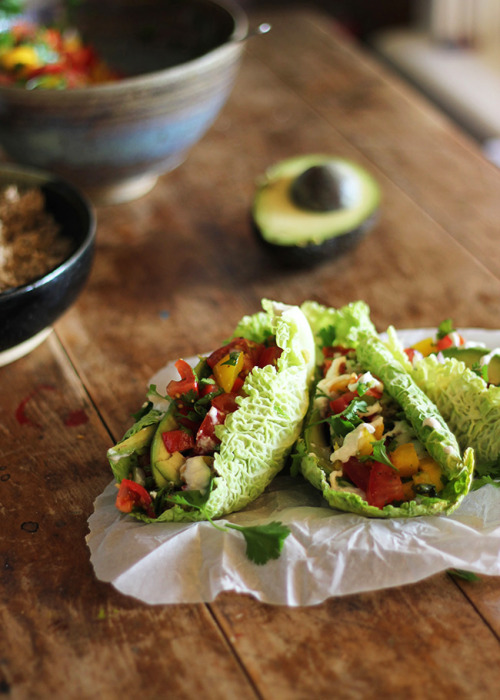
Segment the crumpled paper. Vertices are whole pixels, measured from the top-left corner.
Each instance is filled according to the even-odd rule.
[[[265,603],[293,606],[313,606],[330,597],[388,588],[416,582],[448,569],[460,569],[487,575],[500,575],[500,489],[489,485],[469,494],[452,516],[432,516],[404,519],[376,520],[333,510],[326,505],[320,493],[300,477],[279,475],[263,495],[244,510],[217,522],[251,526],[279,520],[291,529],[280,557],[260,566],[249,561],[245,553],[246,544],[240,532],[232,530],[221,532],[207,522],[180,524],[176,523],[144,524],[118,512],[115,507],[116,488],[112,482],[95,501],[94,513],[90,516],[87,540],[96,576],[121,592],[151,604],[212,602],[222,590],[246,593]],[[500,331],[461,330],[468,339],[484,342],[490,348],[500,346]],[[170,363],[150,380],[161,389],[173,370]],[[402,339],[409,344],[433,331],[400,331]]]

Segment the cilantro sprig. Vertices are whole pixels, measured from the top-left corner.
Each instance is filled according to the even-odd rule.
[[[205,507],[211,492],[213,484],[213,479],[210,486],[205,492],[197,491],[186,491],[166,496],[166,500],[173,503],[194,508],[200,511],[209,523],[221,532],[225,532],[230,529],[239,531],[245,539],[246,545],[246,555],[248,559],[259,565],[263,565],[270,560],[279,558],[286,539],[290,533],[290,529],[277,520],[267,524],[255,526],[243,526],[227,523],[223,526],[215,523],[207,512]]]
[[[451,319],[446,319],[439,324],[437,331],[437,339],[439,340],[445,337],[449,334],[455,331],[454,325]]]
[[[358,460],[363,461],[371,460],[382,463],[390,467],[396,471],[400,471],[394,465],[391,461],[388,455],[386,447],[383,439],[379,440],[371,443],[373,450],[372,454],[364,456],[360,456]]]

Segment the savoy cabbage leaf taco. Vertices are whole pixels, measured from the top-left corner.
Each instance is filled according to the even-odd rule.
[[[280,470],[299,435],[308,406],[309,389],[314,369],[314,340],[309,324],[299,307],[263,300],[264,311],[243,318],[229,341],[206,357],[201,357],[194,368],[182,359],[174,363],[181,379],[171,381],[167,386],[162,408],[149,401],[133,426],[116,445],[108,451],[108,458],[119,489],[116,504],[118,509],[146,522],[211,520],[241,509],[260,495]],[[154,398],[154,389],[148,397]]]
[[[361,302],[324,313],[329,325],[319,329],[313,325],[316,336],[323,339],[321,363],[302,437],[298,443],[297,454],[299,467],[303,475],[319,490],[332,508],[378,518],[414,516],[453,512],[469,490],[474,466],[474,453],[468,448],[462,457],[458,442],[434,404],[417,385],[408,371],[376,334],[369,318],[369,308]]]

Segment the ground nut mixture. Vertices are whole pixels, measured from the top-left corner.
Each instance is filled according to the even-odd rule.
[[[0,292],[31,282],[49,272],[70,255],[72,245],[70,240],[60,234],[59,226],[45,208],[45,202],[41,190],[37,188],[20,191],[16,185],[9,185],[0,194]]]

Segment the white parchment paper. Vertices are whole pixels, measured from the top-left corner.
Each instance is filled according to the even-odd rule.
[[[116,489],[112,482],[96,500],[87,538],[96,577],[113,584],[119,591],[151,604],[210,602],[223,590],[247,593],[266,603],[294,606],[315,605],[331,597],[409,584],[453,567],[481,574],[500,575],[500,488],[486,486],[468,495],[458,510],[451,516],[434,516],[405,519],[375,520],[338,512],[326,506],[321,494],[301,478],[278,476],[263,495],[243,511],[227,517],[226,521],[244,525],[255,525],[280,520],[291,529],[280,558],[258,567],[245,556],[245,541],[238,531],[220,532],[208,523],[170,524],[144,524],[118,512],[115,507]],[[500,347],[500,332],[470,329],[461,331],[468,339],[485,343],[489,348]],[[418,331],[400,331],[403,341],[408,344],[435,331],[425,329]],[[161,392],[172,371],[170,364],[152,378]]]

